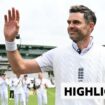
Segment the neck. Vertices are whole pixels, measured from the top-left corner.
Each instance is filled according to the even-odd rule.
[[[78,48],[82,50],[82,49],[87,48],[89,44],[91,39],[92,39],[92,36],[87,36],[89,37],[83,38],[85,39],[78,42],[77,43]]]

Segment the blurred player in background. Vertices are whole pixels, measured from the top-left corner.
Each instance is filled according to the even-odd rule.
[[[48,88],[47,81],[44,77],[43,73],[39,73],[38,76],[39,77],[35,80],[36,88],[36,92],[38,101],[38,105],[47,105],[48,101],[47,100],[47,90],[46,89]]]
[[[7,75],[3,73],[2,75],[1,73],[0,80],[0,97],[1,105],[8,105],[8,88],[9,82],[6,76]]]

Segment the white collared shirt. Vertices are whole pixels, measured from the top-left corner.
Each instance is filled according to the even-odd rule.
[[[88,48],[81,52],[84,53],[85,51],[85,54],[78,54],[74,49],[72,46],[70,46],[63,48],[56,48],[49,51],[45,53],[41,56],[37,58],[36,59],[36,60],[40,67],[42,71],[43,72],[53,70],[54,72],[55,78],[56,92],[56,96],[55,105],[97,105],[96,101],[94,100],[88,100],[90,99],[84,100],[66,100],[61,98],[61,85],[62,83],[73,82],[75,83],[78,82],[78,70],[81,68],[85,69],[84,70],[84,77],[82,82],[86,83],[91,82],[95,83],[100,82],[105,82],[105,48],[101,46],[98,46],[94,44],[92,46],[92,42],[91,42],[88,47]],[[100,105],[104,105],[100,103],[100,101],[99,100]],[[88,49],[90,50],[87,50]]]

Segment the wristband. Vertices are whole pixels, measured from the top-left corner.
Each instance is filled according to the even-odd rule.
[[[17,43],[16,45],[15,41],[9,42],[10,41],[5,41],[6,52],[7,51],[13,51],[17,50]]]

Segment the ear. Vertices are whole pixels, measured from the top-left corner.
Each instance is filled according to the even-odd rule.
[[[92,32],[94,28],[95,24],[92,22],[89,23],[90,31],[91,32]]]
[[[94,22],[90,22],[90,28],[94,28]]]

